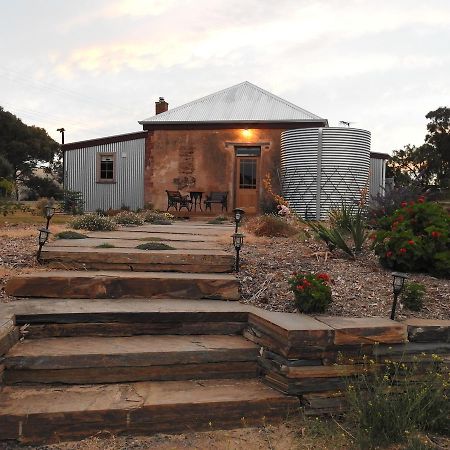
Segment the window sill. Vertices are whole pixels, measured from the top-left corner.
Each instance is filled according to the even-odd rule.
[[[116,181],[112,180],[97,180],[96,183],[99,184],[116,184]]]

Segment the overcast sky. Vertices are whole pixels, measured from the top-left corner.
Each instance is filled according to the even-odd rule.
[[[17,115],[26,123],[45,127],[51,136],[60,140],[55,128],[66,127],[66,142],[141,130],[137,122],[154,114],[154,101],[164,95],[171,108],[243,81],[247,80],[328,120],[333,127],[341,120],[354,122],[353,126],[372,131],[372,151],[389,152],[406,144],[421,144],[424,138],[427,112],[441,106],[450,106],[450,0],[444,0],[173,0],[0,0],[0,105]]]

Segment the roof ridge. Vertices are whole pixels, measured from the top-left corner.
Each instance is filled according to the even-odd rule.
[[[175,113],[181,112],[195,105],[198,105],[206,102],[210,99],[215,97],[220,98],[225,93],[238,89],[242,86],[247,86],[255,90],[268,97],[274,101],[287,107],[298,113],[300,113],[305,116],[309,116],[309,118],[303,120],[312,120],[325,121],[325,119],[278,96],[246,80],[231,86],[212,93],[186,103],[161,113],[139,121],[138,123],[143,124],[150,122],[164,122],[165,117],[170,117]],[[156,118],[157,116],[157,120],[153,120]]]

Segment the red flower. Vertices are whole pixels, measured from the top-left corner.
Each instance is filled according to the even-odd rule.
[[[407,249],[405,248],[400,248],[399,251],[402,255],[403,254],[407,252]]]
[[[410,240],[409,239],[408,244],[413,245],[415,244],[415,241],[414,240]]]
[[[304,287],[302,285],[298,285],[296,286],[297,290],[304,290]]]
[[[414,201],[410,201],[409,204],[410,206],[414,206],[415,204],[415,202]]]
[[[409,204],[405,201],[403,201],[401,204],[402,207],[405,207]]]
[[[402,215],[400,215],[397,220],[400,222],[404,220],[404,216]]]
[[[431,235],[433,238],[437,238],[441,236],[441,233],[437,231],[433,231],[432,230]]]
[[[388,257],[388,258],[392,256],[393,252],[391,251],[387,251],[386,253],[386,257]]]
[[[425,202],[425,198],[422,196],[420,196],[417,201],[419,203],[423,203]]]
[[[323,280],[327,282],[330,281],[330,278],[328,274],[324,273],[321,273],[317,275],[317,279],[319,279]]]

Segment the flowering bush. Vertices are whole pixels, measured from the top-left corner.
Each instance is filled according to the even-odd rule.
[[[450,215],[439,205],[434,203],[426,202],[422,196],[417,201],[403,202],[400,207],[392,215],[380,218],[378,222],[380,230],[372,235],[373,247],[383,266],[393,269],[407,271],[422,271],[448,277],[450,273]]]
[[[157,225],[170,225],[172,220],[174,220],[174,216],[171,214],[167,212],[149,211],[145,210],[147,211],[142,212],[141,215],[144,221],[148,223],[151,223]]]
[[[140,215],[134,212],[130,211],[122,211],[115,215],[113,220],[118,224],[123,225],[143,225],[144,221],[143,217]]]
[[[71,222],[71,226],[75,229],[84,229],[92,231],[112,231],[116,229],[116,224],[111,218],[98,215],[99,214],[87,214],[79,217],[75,219]]]
[[[305,313],[324,312],[332,301],[332,295],[330,285],[329,287],[330,278],[327,274],[323,273],[318,274],[294,273],[288,281],[295,296],[296,305],[299,311]]]

